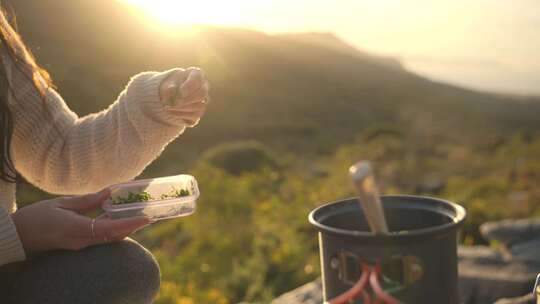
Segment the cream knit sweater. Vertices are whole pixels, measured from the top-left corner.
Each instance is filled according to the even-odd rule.
[[[145,72],[134,76],[115,102],[106,110],[80,118],[70,110],[60,95],[50,88],[46,95],[46,104],[52,117],[43,109],[43,99],[25,75],[16,68],[4,49],[0,46],[4,67],[16,98],[11,96],[8,101],[14,117],[14,129],[11,154],[16,170],[32,184],[50,193],[75,195],[97,191],[111,184],[127,181],[140,174],[144,168],[160,154],[166,145],[183,132],[185,125],[180,117],[169,114],[161,103],[159,96],[159,85],[169,72]],[[15,185],[0,180],[0,265],[25,259],[25,253],[9,213],[16,212]]]

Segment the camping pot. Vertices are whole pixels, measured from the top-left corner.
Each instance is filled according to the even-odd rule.
[[[348,290],[358,281],[362,274],[362,265],[368,264],[372,265],[379,264],[384,289],[401,302],[411,304],[433,303],[444,304],[458,304],[457,269],[457,233],[466,216],[466,210],[457,204],[441,199],[417,196],[397,195],[381,197],[382,202],[389,228],[391,233],[387,235],[375,235],[371,233],[356,198],[352,198],[323,205],[309,213],[309,220],[318,230],[322,277],[323,277],[323,296],[325,301],[332,299]],[[360,299],[353,303],[363,303]]]

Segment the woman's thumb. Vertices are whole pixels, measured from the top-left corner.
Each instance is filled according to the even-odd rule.
[[[106,188],[98,192],[81,196],[67,197],[61,199],[59,203],[59,207],[70,210],[79,212],[83,212],[95,209],[101,206],[110,196],[111,192],[109,188]]]
[[[160,91],[160,97],[162,102],[172,105],[174,105],[178,93],[179,87],[179,86],[175,81],[171,80],[165,80],[161,86]]]
[[[160,85],[159,89],[160,101],[167,104],[175,106],[177,100],[180,96],[179,89],[179,85],[186,80],[187,76],[187,72],[183,69],[178,68],[166,72],[166,77]]]

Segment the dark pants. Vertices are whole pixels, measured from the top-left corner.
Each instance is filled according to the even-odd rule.
[[[67,303],[72,304],[114,304],[118,303],[141,304],[151,303],[159,291],[160,279],[160,271],[157,263],[149,251],[134,241],[129,239],[121,242],[95,246],[78,251],[53,251],[30,257],[24,262],[8,264],[0,267],[0,303],[19,304],[46,304],[50,303],[59,304]]]

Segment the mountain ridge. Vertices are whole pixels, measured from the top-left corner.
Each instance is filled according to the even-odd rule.
[[[250,30],[201,27],[197,35],[174,37],[151,28],[115,1],[78,1],[52,0],[45,3],[22,0],[14,3],[23,36],[35,52],[39,61],[49,70],[70,107],[82,115],[106,108],[124,86],[131,75],[144,70],[164,70],[178,66],[200,66],[205,69],[212,85],[213,101],[207,114],[198,127],[187,132],[166,151],[163,163],[175,155],[183,165],[190,163],[203,151],[220,143],[242,140],[257,140],[279,151],[297,151],[306,155],[332,152],[339,145],[352,142],[368,127],[391,124],[406,134],[439,137],[458,142],[496,141],[496,137],[522,130],[536,131],[540,129],[540,103],[528,99],[517,102],[513,98],[471,90],[431,80],[390,64],[376,56],[359,51],[330,34],[272,35]],[[45,15],[40,13],[48,7],[52,13]]]
[[[297,33],[277,34],[273,35],[276,37],[294,41],[308,43],[317,46],[329,48],[340,52],[354,56],[363,57],[369,60],[372,60],[390,67],[398,69],[404,69],[402,63],[396,58],[384,56],[380,56],[369,53],[355,47],[346,42],[335,34],[330,32],[307,32],[303,33]]]

